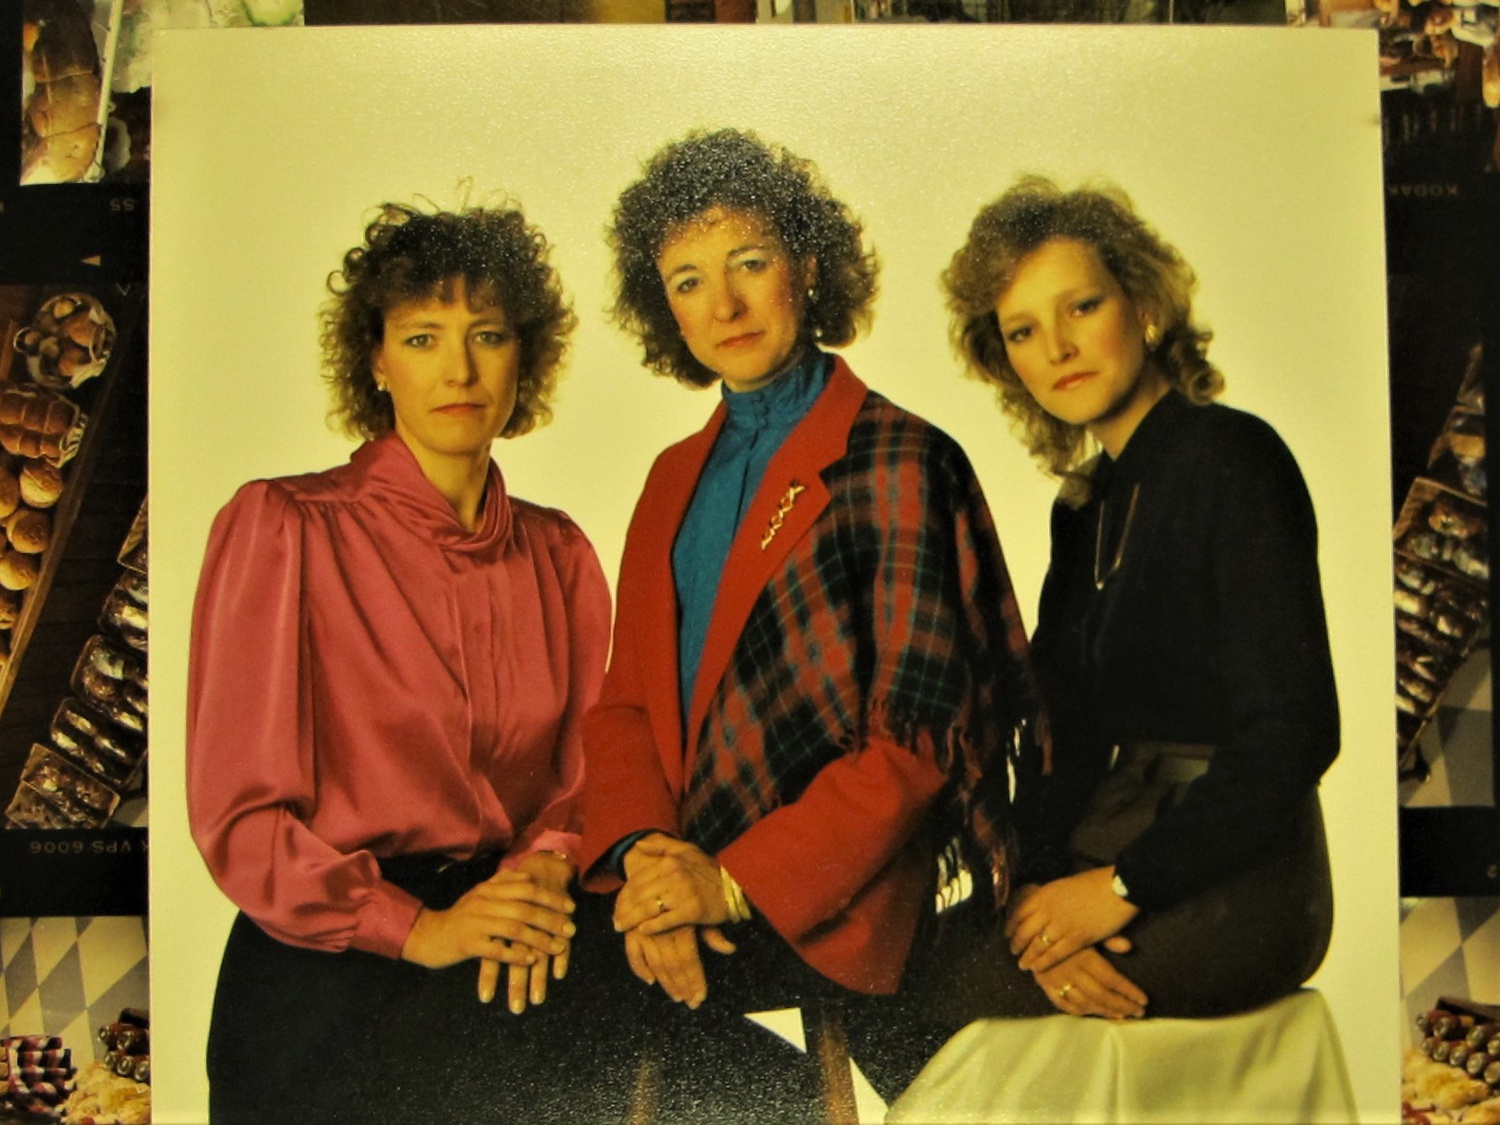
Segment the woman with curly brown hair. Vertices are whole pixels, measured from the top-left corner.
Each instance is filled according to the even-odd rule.
[[[494,438],[521,435],[549,417],[548,401],[573,323],[542,236],[514,208],[430,212],[386,204],[330,280],[322,343],[336,419],[363,442],[345,467],[245,485],[219,515],[210,537],[195,605],[188,729],[188,793],[192,833],[215,881],[240,908],[223,957],[207,1053],[214,1122],[514,1120],[573,1103],[562,1059],[579,1019],[558,1008],[576,927],[569,889],[579,845],[577,801],[582,782],[581,722],[601,680],[609,623],[608,589],[589,541],[564,514],[511,497],[490,453]],[[484,1006],[502,984],[506,1007],[521,1020]]]
[[[980,1015],[1212,1016],[1247,1010],[1293,992],[1318,968],[1329,939],[1333,904],[1316,786],[1340,747],[1338,711],[1321,594],[1314,512],[1296,462],[1272,428],[1251,415],[1213,403],[1224,381],[1205,353],[1211,335],[1192,320],[1192,270],[1115,189],[1063,191],[1050,181],[1029,176],[980,212],[945,275],[955,343],[972,373],[996,386],[1003,410],[1043,469],[1064,482],[1052,515],[1052,552],[1031,649],[1055,746],[1050,770],[1020,774],[1017,797],[1023,855],[1003,940],[961,969],[968,993],[947,1012],[955,1023]]]
[[[933,912],[940,852],[963,857],[990,903],[1005,893],[1005,760],[1031,710],[1024,640],[988,511],[967,459],[949,437],[870,390],[823,347],[847,345],[869,318],[877,265],[850,210],[831,195],[810,163],[743,130],[693,133],[661,149],[619,199],[611,232],[617,271],[616,319],[640,338],[648,368],[696,387],[722,382],[720,404],[704,429],[658,456],[630,525],[622,561],[612,661],[600,701],[586,723],[585,886],[618,893],[613,913],[631,971],[664,999],[657,1014],[667,1050],[666,1104],[694,1120],[803,1120],[815,1087],[735,1028],[739,1013],[833,999],[848,1012],[853,1053],[881,1093],[892,1098],[934,1048],[895,1007],[904,976],[921,955]],[[790,1094],[767,1103],[766,1088],[785,1075]]]

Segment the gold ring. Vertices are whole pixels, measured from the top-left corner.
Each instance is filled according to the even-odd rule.
[[[1044,947],[1050,946],[1054,940],[1051,936],[1044,932],[1040,937],[1040,941]]]
[[[658,897],[657,902],[658,914],[664,914],[669,909],[663,898]]]
[[[1059,999],[1065,999],[1068,994],[1074,987],[1074,986],[1071,982],[1056,990],[1056,994]]]

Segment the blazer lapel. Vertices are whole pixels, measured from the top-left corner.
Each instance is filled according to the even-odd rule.
[[[838,356],[827,387],[773,457],[732,544],[718,589],[689,708],[684,774],[690,777],[700,729],[709,703],[727,667],[756,599],[799,541],[808,533],[831,499],[820,472],[844,454],[850,429],[868,390]]]
[[[669,450],[656,467],[643,495],[653,498],[638,529],[647,563],[637,627],[646,707],[669,787],[676,797],[683,793],[685,757],[682,742],[679,664],[678,613],[671,560],[673,545],[705,462],[722,426],[726,412],[722,402],[703,429]]]

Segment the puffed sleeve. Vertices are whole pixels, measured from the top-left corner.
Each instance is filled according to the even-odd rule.
[[[396,959],[421,907],[417,899],[381,879],[376,859],[368,852],[341,853],[311,832],[304,822],[317,800],[304,610],[303,521],[287,491],[273,481],[247,484],[220,513],[211,532],[195,603],[189,673],[187,781],[190,828],[212,876],[227,896],[269,934],[291,945],[335,951],[354,947]]]
[[[1217,701],[1223,735],[1207,772],[1189,786],[1181,803],[1164,813],[1121,854],[1116,864],[1135,901],[1145,908],[1163,908],[1245,867],[1271,845],[1339,752],[1339,715],[1317,562],[1317,532],[1313,508],[1298,467],[1279,437],[1260,420],[1242,415],[1236,425],[1217,436],[1213,468],[1200,480],[1201,525],[1207,529],[1199,562],[1208,585],[1207,610],[1213,619],[1206,668],[1222,692]]]
[[[561,604],[546,607],[550,616],[565,621],[566,705],[550,752],[551,772],[556,779],[556,789],[545,806],[519,833],[501,866],[511,867],[537,851],[560,852],[577,865],[581,846],[581,806],[585,774],[583,744],[583,720],[598,698],[609,646],[611,609],[608,585],[593,547],[579,527],[563,519],[559,550]]]

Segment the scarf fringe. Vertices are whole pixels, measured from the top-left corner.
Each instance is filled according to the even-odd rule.
[[[862,744],[871,732],[916,754],[930,748],[949,780],[949,793],[938,830],[939,846],[935,874],[939,910],[969,896],[958,891],[966,876],[976,891],[980,883],[975,874],[983,871],[995,909],[1003,908],[1009,898],[1018,845],[1010,817],[1010,776],[1018,770],[1029,745],[1039,747],[1043,756],[1043,772],[1051,772],[1050,740],[1043,715],[1037,725],[1036,739],[1030,739],[1031,720],[1015,720],[999,741],[1001,752],[988,760],[979,752],[966,726],[952,723],[937,729],[914,718],[895,715],[886,697],[871,699],[865,715],[864,731],[846,731],[839,744],[848,751]]]

